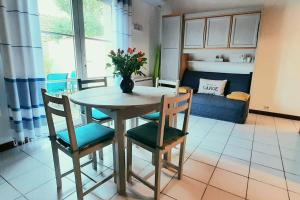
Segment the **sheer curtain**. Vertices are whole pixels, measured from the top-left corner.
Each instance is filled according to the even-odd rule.
[[[26,137],[33,138],[39,134],[41,126],[45,118],[44,110],[40,91],[41,87],[44,87],[45,82],[43,66],[39,19],[37,5],[37,0],[0,0],[0,55],[2,59],[4,71],[4,76],[8,107],[9,118],[12,131],[12,137],[19,141],[23,142]]]
[[[132,32],[131,33],[132,20],[132,0],[112,0],[112,8],[113,20],[114,28],[113,32],[114,32],[115,43],[115,47],[118,48],[122,49],[127,50],[128,46],[129,48],[131,44]]]
[[[119,49],[118,48],[122,49],[126,51],[131,45],[132,34],[131,30],[132,22],[132,0],[113,0],[111,1],[112,5],[112,11],[113,33],[113,45],[115,49]],[[114,78],[114,85],[120,85],[120,83],[122,79],[122,77],[118,76]]]

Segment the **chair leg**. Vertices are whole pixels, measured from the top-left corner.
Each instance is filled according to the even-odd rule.
[[[160,198],[160,188],[161,176],[162,160],[161,162],[162,156],[161,152],[162,151],[158,150],[155,153],[155,183],[154,198],[155,200],[159,200]]]
[[[132,178],[131,174],[132,168],[132,143],[131,139],[127,138],[127,179],[128,183],[132,183]]]
[[[136,117],[136,124],[134,125],[138,126],[139,124],[139,119],[140,118]]]
[[[75,178],[76,183],[77,199],[79,200],[83,200],[83,191],[82,184],[81,173],[80,164],[79,155],[78,153],[74,153],[72,159],[73,159],[73,163]]]
[[[183,163],[185,151],[185,146],[186,140],[184,139],[185,140],[181,143],[180,148],[179,162],[178,177],[179,181],[182,177],[183,167]]]
[[[96,152],[94,152],[92,153],[92,157],[93,163],[92,161],[92,166],[94,170],[97,170],[97,156]]]
[[[172,150],[171,150],[167,152],[163,155],[164,160],[168,161],[166,162],[171,162]]]
[[[115,147],[115,143],[112,144],[113,156],[113,164],[114,178],[114,182],[117,183],[117,179],[116,168],[116,158]]]
[[[103,153],[103,149],[102,148],[98,151],[99,153],[99,161],[102,166],[104,158]]]
[[[59,157],[58,149],[51,141],[51,144],[53,156],[54,165],[56,178],[57,188],[60,189],[61,189],[62,185],[61,176],[60,164]]]

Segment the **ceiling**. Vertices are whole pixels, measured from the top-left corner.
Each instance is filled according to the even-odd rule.
[[[206,11],[217,10],[234,8],[253,7],[262,6],[266,4],[272,4],[275,2],[280,1],[282,0],[165,0],[167,1],[165,5],[169,7],[173,12],[183,12],[181,13],[187,12]]]

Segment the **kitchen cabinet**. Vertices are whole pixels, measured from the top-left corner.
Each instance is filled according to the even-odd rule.
[[[193,19],[191,20],[187,20],[185,21],[184,48],[204,48],[205,32],[205,24],[206,20],[204,19]]]
[[[161,77],[159,78],[166,80],[177,80],[179,79],[179,75],[181,55],[181,51],[182,23],[182,17],[180,16],[163,16],[162,23],[162,35],[161,58]]]
[[[248,14],[234,15],[233,18],[232,30],[230,47],[256,47],[257,45],[257,40],[259,27],[260,19],[260,13],[251,13],[253,14]]]
[[[206,39],[206,43],[205,47],[208,48],[228,48],[230,30],[231,20],[231,16],[220,16],[222,17],[217,17],[207,18],[207,24]]]

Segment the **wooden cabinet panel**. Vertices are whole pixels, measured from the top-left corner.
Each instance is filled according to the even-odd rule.
[[[186,20],[185,23],[185,31],[184,44],[184,48],[204,48],[204,44],[205,28],[205,19],[195,19],[191,20]]]
[[[233,16],[233,20],[232,31],[230,47],[256,47],[257,43],[257,39],[259,27],[260,17],[260,13],[252,13],[254,14],[249,14],[237,15]]]
[[[220,17],[216,17],[208,18],[207,21],[207,26],[206,43],[206,47],[209,48],[224,48],[228,47],[229,39],[230,28],[231,22],[231,16],[224,16]]]

